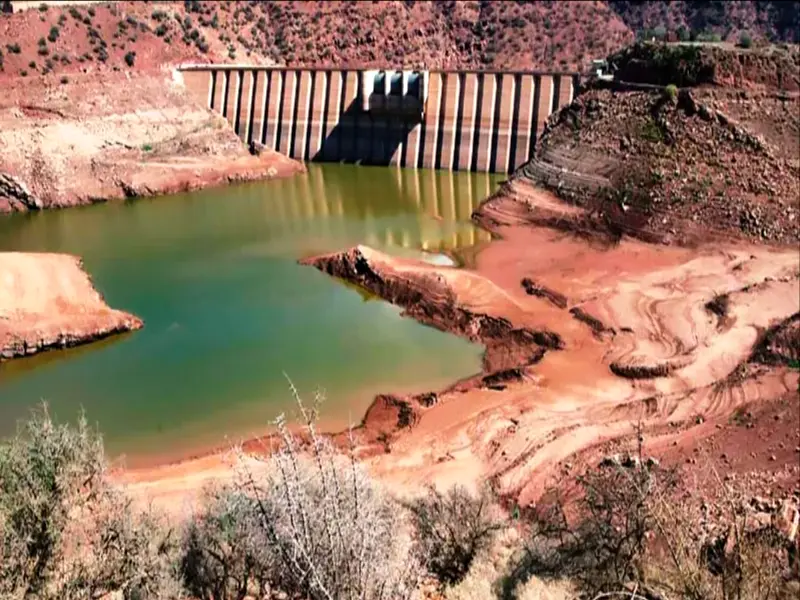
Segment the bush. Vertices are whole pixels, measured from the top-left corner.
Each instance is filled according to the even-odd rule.
[[[752,38],[748,32],[742,32],[739,37],[738,46],[746,49],[751,48],[753,43]]]
[[[51,42],[56,42],[59,37],[59,28],[56,26],[52,26],[48,34],[48,40]]]
[[[426,495],[408,504],[421,554],[429,571],[441,584],[454,585],[464,579],[477,555],[488,548],[500,524],[493,515],[493,504],[489,491],[484,489],[479,496],[474,497],[464,488],[459,486],[449,489],[445,495],[430,486]]]
[[[62,84],[66,84],[70,81],[69,80],[67,76],[62,76],[60,79],[60,83]]]
[[[15,43],[11,44],[7,44],[7,49],[9,53],[14,54],[20,54],[21,52],[21,48],[19,44],[18,43]]]
[[[665,88],[664,92],[666,97],[673,103],[677,103],[678,95],[678,90],[677,86],[673,84],[668,84]]]
[[[84,418],[74,427],[54,424],[45,408],[35,414],[15,438],[0,447],[0,598],[33,598],[45,600],[60,598],[91,598],[118,591],[126,599],[149,597],[176,598],[175,573],[171,569],[173,549],[154,516],[134,514],[128,501],[109,486],[105,477],[106,467],[101,438],[89,429]]]
[[[578,503],[568,515],[557,493],[551,492],[549,501],[542,501],[530,515],[531,534],[525,550],[512,571],[502,583],[505,592],[535,576],[545,579],[571,579],[583,593],[581,597],[687,598],[695,600],[763,600],[789,597],[782,575],[787,569],[789,552],[773,527],[749,532],[746,527],[747,516],[741,512],[742,498],[734,498],[732,494],[722,500],[721,522],[701,524],[689,507],[690,497],[675,503],[678,480],[675,474],[642,461],[641,448],[638,456],[590,470],[579,480]],[[715,537],[714,529],[726,533]]]
[[[243,590],[258,590],[257,598],[267,597],[272,587],[271,582],[275,580],[277,562],[264,532],[260,526],[258,508],[251,498],[232,489],[222,489],[208,492],[204,502],[203,510],[192,519],[185,532],[182,544],[181,572],[186,589],[192,596],[201,600],[219,600],[240,599]]]
[[[251,499],[256,508],[258,529],[255,534],[267,539],[276,563],[277,580],[271,584],[288,596],[314,600],[337,598],[358,598],[362,600],[400,600],[412,597],[417,587],[415,579],[418,571],[409,536],[405,535],[397,505],[370,479],[355,458],[352,447],[348,456],[338,453],[328,440],[318,435],[315,426],[316,411],[306,409],[298,399],[309,447],[309,456],[300,455],[300,441],[290,433],[283,418],[277,420],[277,429],[280,446],[268,460],[268,475],[257,475],[242,462],[242,482],[237,491]]]
[[[20,76],[25,77],[29,74],[28,73],[27,70],[23,69],[20,72]]]
[[[134,66],[136,53],[132,51],[131,51],[127,53],[126,53],[124,57],[125,62],[128,67],[132,67]]]

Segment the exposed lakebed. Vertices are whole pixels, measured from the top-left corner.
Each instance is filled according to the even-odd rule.
[[[73,419],[81,409],[100,427],[112,455],[126,454],[131,465],[181,456],[265,431],[275,415],[293,408],[285,372],[308,400],[318,386],[325,390],[324,419],[334,427],[358,421],[376,393],[421,391],[438,387],[479,370],[482,348],[400,316],[400,310],[297,263],[299,258],[363,243],[396,255],[443,260],[434,253],[470,247],[489,238],[469,222],[471,211],[493,190],[498,178],[489,175],[309,164],[309,173],[287,179],[154,199],[0,218],[0,250],[65,252],[80,255],[95,284],[111,306],[134,313],[146,322],[142,331],[72,350],[53,352],[0,365],[0,436],[8,435],[38,402],[45,399],[59,419]]]

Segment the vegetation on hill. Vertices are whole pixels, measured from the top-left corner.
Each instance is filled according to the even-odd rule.
[[[276,0],[267,2],[186,0],[154,3],[128,1],[66,8],[53,6],[0,16],[0,76],[39,75],[68,71],[147,70],[185,61],[278,63],[306,66],[386,66],[438,68],[503,68],[585,70],[594,58],[607,56],[639,37],[670,39],[727,40],[749,46],[764,41],[799,41],[798,1],[753,2],[606,2],[595,0],[580,2],[511,2],[453,0],[364,2],[347,0],[333,2]]]
[[[800,42],[800,2],[793,0],[760,1],[734,0],[715,1],[711,0],[681,1],[652,0],[644,2],[633,0],[610,0],[609,5],[638,37],[657,38],[673,37],[685,41],[691,39],[710,41],[737,41],[742,32],[747,32],[752,38],[774,42]]]

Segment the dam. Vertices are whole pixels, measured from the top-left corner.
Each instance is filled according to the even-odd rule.
[[[563,72],[391,70],[387,69],[294,69],[241,65],[185,65],[177,69],[188,91],[197,101],[225,117],[244,143],[270,148],[300,161],[330,162],[497,173],[510,173],[528,160],[549,116],[572,101],[579,79],[578,73]]]

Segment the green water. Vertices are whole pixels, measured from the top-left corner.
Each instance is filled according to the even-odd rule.
[[[312,268],[297,265],[297,258],[363,243],[396,254],[416,256],[468,247],[489,237],[469,224],[470,213],[498,182],[493,176],[336,165],[310,165],[308,174],[282,180],[146,200],[0,218],[0,250],[69,252],[81,256],[94,282],[112,307],[129,311],[144,319],[143,330],[72,350],[52,352],[0,365],[0,437],[13,432],[19,419],[44,398],[59,419],[73,419],[82,408],[104,434],[108,451],[132,464],[177,457],[265,431],[280,411],[291,415],[292,404],[284,372],[289,375],[303,396],[309,398],[318,387],[325,390],[324,417],[332,427],[358,421],[376,392],[424,391],[478,371],[482,348],[400,316],[400,309],[376,300]]]

